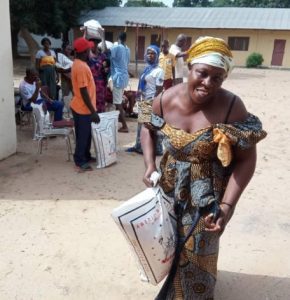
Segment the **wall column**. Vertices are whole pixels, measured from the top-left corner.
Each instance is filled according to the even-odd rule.
[[[1,63],[0,82],[0,160],[5,158],[15,153],[16,151],[16,135],[15,112],[14,96],[13,75],[13,63],[12,58],[11,37],[10,22],[9,1],[0,1],[0,20],[1,36],[0,59]]]

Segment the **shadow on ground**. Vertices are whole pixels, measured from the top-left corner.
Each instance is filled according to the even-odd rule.
[[[215,299],[220,300],[285,300],[289,299],[290,295],[290,278],[275,277],[263,275],[257,275],[238,273],[231,272],[225,271],[220,271],[218,274],[218,279],[216,288]]]

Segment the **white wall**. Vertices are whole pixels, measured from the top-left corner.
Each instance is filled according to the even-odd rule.
[[[11,45],[10,20],[9,9],[9,1],[5,0],[0,2],[0,22],[1,34],[0,57],[1,66],[0,79],[0,160],[7,157],[12,154],[16,152],[16,132],[15,115],[14,100],[13,77],[13,67]]]

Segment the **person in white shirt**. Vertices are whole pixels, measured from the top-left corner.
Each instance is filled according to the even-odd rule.
[[[63,110],[63,103],[60,101],[54,100],[50,98],[45,91],[43,86],[41,86],[41,82],[39,79],[36,69],[32,68],[26,68],[26,75],[20,83],[19,90],[21,98],[22,104],[22,109],[28,111],[32,111],[32,107],[31,104],[34,103],[39,104],[43,104],[48,111],[54,111],[54,121],[58,121],[62,120]]]
[[[151,45],[147,47],[145,55],[145,61],[147,64],[143,72],[140,77],[139,81],[138,90],[139,97],[141,101],[152,101],[156,96],[162,92],[163,88],[164,76],[164,72],[162,68],[158,66],[159,58],[160,51],[158,47],[154,45]],[[143,153],[142,150],[140,138],[140,134],[142,126],[142,124],[138,123],[137,133],[135,146],[127,149],[126,152],[135,152],[141,154]],[[163,155],[162,141],[161,137],[157,140],[156,147],[156,155]]]
[[[173,84],[175,85],[183,82],[183,73],[184,61],[184,57],[186,57],[187,53],[188,52],[184,51],[186,46],[186,35],[180,33],[177,37],[175,44],[172,44],[168,52],[174,55],[176,59],[175,66],[175,78]]]
[[[60,48],[59,50],[61,51],[56,51],[56,60],[57,60],[56,64],[56,68],[57,72],[61,75],[61,83],[62,99],[64,96],[68,96],[71,91],[72,93],[71,73],[71,69],[73,62],[72,52],[73,52],[72,46],[68,44],[63,44],[62,53]]]

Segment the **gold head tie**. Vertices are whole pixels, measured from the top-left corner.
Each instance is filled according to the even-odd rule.
[[[193,64],[198,63],[202,63],[206,64],[225,69],[227,74],[232,70],[233,66],[233,56],[231,51],[229,47],[225,41],[219,38],[209,37],[202,37],[197,39],[193,45],[189,48],[187,52],[187,57],[188,55],[187,61]]]

